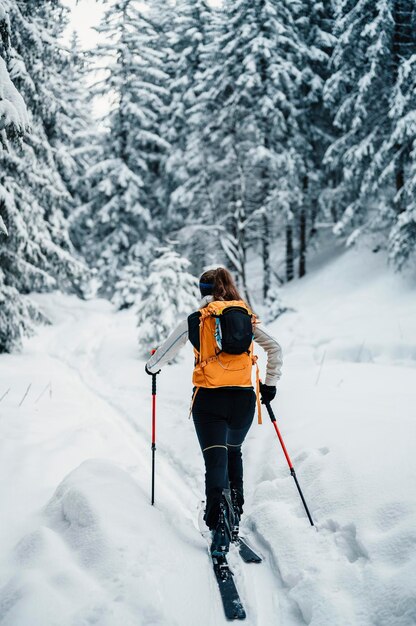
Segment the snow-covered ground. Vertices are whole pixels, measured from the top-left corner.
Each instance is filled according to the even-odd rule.
[[[135,320],[132,312],[117,312],[105,301],[84,302],[54,293],[37,299],[55,323],[27,342],[21,354],[0,356],[0,554],[0,623],[5,626],[152,626],[217,626],[225,621],[203,539],[196,528],[198,502],[203,492],[203,465],[188,411],[191,393],[191,350],[185,350],[182,362],[166,368],[158,378],[158,402],[156,507],[150,507],[150,381],[137,357]],[[416,456],[413,452],[416,432],[416,311],[415,282],[390,273],[381,255],[351,250],[284,289],[284,302],[293,309],[271,325],[284,350],[284,374],[273,406],[317,528],[309,526],[270,421],[251,427],[245,449],[247,495],[245,533],[265,557],[262,565],[246,565],[233,552],[230,557],[250,625],[409,626],[416,624]]]

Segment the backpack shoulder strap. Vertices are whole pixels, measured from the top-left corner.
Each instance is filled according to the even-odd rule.
[[[199,330],[201,313],[199,310],[188,316],[188,336],[189,340],[194,348],[199,352],[200,348],[200,335]]]

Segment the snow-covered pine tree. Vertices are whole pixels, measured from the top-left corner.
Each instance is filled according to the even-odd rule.
[[[390,257],[396,267],[400,269],[411,260],[415,261],[416,251],[416,54],[412,54],[409,58],[403,60],[400,66],[396,85],[393,95],[393,105],[390,112],[393,123],[392,134],[388,141],[382,146],[381,153],[385,167],[382,173],[382,179],[392,176],[392,167],[395,167],[396,181],[396,193],[397,197],[395,204],[398,209],[398,217],[389,234],[389,251]]]
[[[392,199],[385,214],[380,216],[391,225],[388,243],[390,257],[396,267],[400,268],[416,255],[416,250],[416,41],[416,4],[411,0],[394,0],[392,7],[392,14],[394,21],[392,56],[392,70],[394,81],[390,97],[389,121],[390,133],[383,142],[370,169],[369,177],[373,182],[373,190],[375,195],[382,186],[393,188]]]
[[[10,13],[11,3],[7,0],[0,0],[0,161],[3,161],[3,153],[11,149],[11,142],[22,135],[28,128],[29,124],[27,110],[22,97],[15,87],[10,77],[7,64],[11,53],[11,38]],[[30,303],[21,297],[16,289],[8,284],[7,278],[0,265],[0,352],[11,350],[20,341],[22,333],[29,330],[28,319],[36,312],[31,310]],[[0,173],[0,255],[9,234],[5,221],[7,222],[6,207],[11,200],[8,191],[4,185],[4,173]]]
[[[264,272],[264,296],[268,292],[270,271],[269,243],[291,218],[300,201],[302,161],[297,144],[300,136],[296,118],[296,94],[300,73],[296,63],[301,43],[295,25],[293,3],[264,0],[254,3],[244,0],[224,2],[216,34],[210,38],[207,47],[210,62],[202,78],[203,89],[201,99],[204,106],[208,152],[208,175],[215,218],[214,222],[227,233],[221,238],[229,261],[239,276],[242,289],[246,292],[244,269],[247,250],[257,239],[261,238]]]
[[[7,139],[14,138],[21,135],[28,129],[29,123],[26,107],[23,99],[11,80],[7,63],[8,63],[12,51],[11,44],[11,40],[10,9],[12,5],[10,0],[0,0],[0,122],[1,144],[3,149],[7,149]]]
[[[137,262],[136,274],[140,274],[144,260],[139,249],[153,231],[158,233],[160,214],[159,198],[160,164],[168,144],[160,134],[161,122],[165,116],[166,103],[168,98],[167,75],[164,68],[166,57],[165,38],[148,6],[136,0],[111,0],[100,27],[103,41],[96,50],[104,76],[96,87],[96,93],[111,95],[113,104],[105,122],[107,128],[103,134],[100,153],[86,174],[86,183],[90,189],[88,202],[78,209],[73,221],[76,239],[90,264],[97,268],[101,295],[113,297],[126,266]]]
[[[299,40],[296,56],[296,61],[300,74],[296,105],[299,130],[297,142],[299,152],[303,155],[304,173],[302,180],[302,201],[297,213],[298,222],[296,226],[298,245],[298,274],[301,278],[306,272],[306,257],[309,241],[315,230],[315,223],[320,213],[329,215],[324,201],[320,203],[320,194],[325,185],[325,172],[323,166],[323,156],[334,136],[332,120],[323,106],[323,89],[330,72],[330,59],[335,43],[335,38],[332,33],[333,21],[332,0],[303,0],[294,14],[295,25]]]
[[[205,67],[204,52],[212,11],[204,0],[181,0],[175,4],[169,37],[171,42],[169,63],[170,71],[170,89],[171,97],[167,130],[171,147],[165,163],[165,176],[167,191],[168,209],[166,226],[170,231],[202,222],[206,213],[206,188],[204,182],[202,193],[200,178],[205,169],[202,135],[205,124],[204,115],[199,109],[199,97],[202,89],[200,79]],[[199,265],[205,261],[201,252]]]
[[[85,172],[98,149],[99,137],[98,125],[93,116],[91,95],[88,81],[90,70],[88,59],[89,53],[81,50],[77,33],[73,32],[69,47],[61,49],[61,63],[62,69],[58,76],[54,85],[54,92],[61,105],[57,112],[57,125],[59,129],[52,141],[60,174],[66,186],[72,197],[72,205],[79,205],[87,200],[87,190],[85,184]]]
[[[241,198],[241,185],[246,184],[236,145],[238,138],[231,127],[239,113],[232,110],[232,103],[228,100],[231,94],[230,84],[234,87],[237,80],[235,50],[224,50],[228,42],[233,40],[233,29],[227,22],[226,7],[223,6],[219,11],[213,12],[205,33],[205,45],[202,51],[197,98],[192,111],[192,120],[194,124],[194,134],[192,138],[193,153],[200,154],[193,167],[192,175],[187,185],[193,196],[201,200],[204,222],[216,228],[206,240],[214,242],[217,249],[221,241],[224,257],[236,272],[241,287],[248,299],[245,269],[247,247],[245,223],[245,211],[246,207]]]
[[[375,4],[369,0],[365,0],[354,6],[347,0],[342,0],[335,8],[335,18],[334,33],[337,40],[332,60],[332,73],[325,87],[325,100],[334,117],[334,122],[341,134],[328,150],[325,158],[328,168],[338,182],[333,191],[334,202],[338,207],[339,214],[337,232],[348,231],[369,221],[368,205],[371,201],[366,183],[366,175],[385,136],[389,134],[388,114],[392,81],[392,40],[394,25],[390,4],[392,0],[382,0]]]
[[[161,343],[182,319],[186,318],[198,305],[198,283],[196,277],[189,273],[190,262],[169,247],[165,247],[158,250],[159,256],[150,263],[149,274],[144,284],[144,290],[137,307],[138,339],[141,353],[145,356],[149,356],[150,351]]]
[[[218,240],[222,242],[224,259],[234,267],[244,290],[244,269],[247,250],[257,239],[261,240],[264,274],[264,295],[268,292],[270,272],[269,243],[286,227],[288,280],[294,276],[295,240],[299,231],[299,273],[305,272],[306,246],[317,212],[322,154],[328,143],[328,115],[321,112],[322,86],[327,74],[328,59],[333,41],[331,37],[331,4],[329,0],[322,3],[283,2],[278,4],[270,0],[226,2],[216,11],[201,0],[192,3],[183,0],[175,5],[173,43],[175,72],[172,82],[172,111],[170,133],[172,148],[166,163],[169,202],[169,227],[184,229],[177,234],[180,240],[191,234],[186,245],[187,254],[200,266],[207,262],[205,255],[218,257]]]
[[[43,2],[2,0],[2,56],[12,80],[26,102],[31,130],[19,143],[2,144],[0,151],[0,214],[9,234],[6,240],[3,235],[0,247],[0,260],[2,289],[6,294],[5,304],[2,308],[3,328],[8,328],[0,343],[0,350],[9,350],[18,343],[22,334],[30,329],[29,318],[40,319],[36,307],[20,294],[55,288],[78,289],[84,274],[84,268],[74,257],[63,212],[70,197],[60,176],[50,140],[54,136],[55,114],[60,105],[55,98],[52,85],[60,68],[59,44],[55,39],[57,24],[63,29],[65,24],[63,3],[47,1]]]
[[[325,87],[325,99],[332,112],[340,134],[327,151],[325,159],[336,183],[332,191],[333,203],[340,208],[336,232],[350,235],[348,241],[353,241],[361,231],[381,232],[382,236],[390,234],[393,258],[399,259],[398,244],[401,231],[406,252],[402,260],[407,256],[413,236],[412,201],[413,197],[414,127],[414,99],[413,92],[415,65],[410,58],[416,47],[414,31],[415,9],[413,0],[381,0],[376,3],[364,0],[353,6],[346,0],[336,4],[335,34],[337,41],[333,57],[333,72]],[[410,211],[405,217],[404,212],[408,207]]]

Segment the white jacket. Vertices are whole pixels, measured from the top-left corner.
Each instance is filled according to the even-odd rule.
[[[264,382],[267,385],[275,386],[281,375],[282,357],[282,352],[281,347],[274,337],[270,335],[261,323],[257,323],[254,327],[254,341],[260,345],[267,353],[267,359],[266,376]],[[188,320],[186,319],[181,322],[152,356],[147,363],[147,367],[150,372],[155,373],[168,362],[172,360],[179,351],[186,343],[188,339]],[[206,296],[199,305],[201,309],[213,300],[212,296]]]

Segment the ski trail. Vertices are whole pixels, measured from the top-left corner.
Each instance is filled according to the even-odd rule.
[[[117,334],[117,323],[114,329],[114,315],[91,310],[87,316],[81,305],[79,313],[69,310],[69,319],[57,326],[47,329],[47,353],[54,359],[72,371],[82,385],[100,401],[112,410],[105,412],[106,418],[116,424],[126,439],[126,444],[141,460],[145,459],[145,467],[128,467],[129,473],[140,482],[143,488],[148,484],[150,493],[150,456],[149,419],[140,422],[137,418],[139,397],[138,389],[126,384],[114,394],[111,384],[111,372],[106,372],[102,362],[103,336],[108,341],[112,333]],[[199,533],[195,534],[196,501],[200,500],[203,474],[202,462],[195,438],[193,445],[192,465],[187,464],[186,457],[167,445],[158,445],[157,451],[156,490],[156,506],[168,523],[174,524],[179,537],[190,542],[190,531],[193,535],[192,543],[203,543]],[[230,560],[247,614],[246,624],[254,626],[266,623],[271,615],[276,615],[277,622],[290,626],[300,624],[293,615],[291,604],[284,599],[285,590],[270,564],[268,555],[262,564],[244,564],[238,555],[231,550]],[[216,608],[214,621],[206,611],[203,622],[205,626],[221,622],[222,607],[214,577],[209,572],[211,565],[208,558],[206,566],[209,578],[209,598]],[[145,409],[150,415],[149,378],[142,376],[143,364],[135,360],[132,364],[136,374],[131,378],[147,382]],[[184,425],[183,414],[187,415],[188,403],[181,399],[175,405],[175,414]],[[159,420],[168,412],[172,414],[172,406],[163,398],[158,402]],[[78,345],[74,346],[71,341],[73,326],[77,326]],[[92,332],[93,328],[104,329],[100,332]],[[45,350],[45,336],[41,342]],[[250,529],[245,533],[250,539]],[[67,311],[61,311],[64,317]]]

